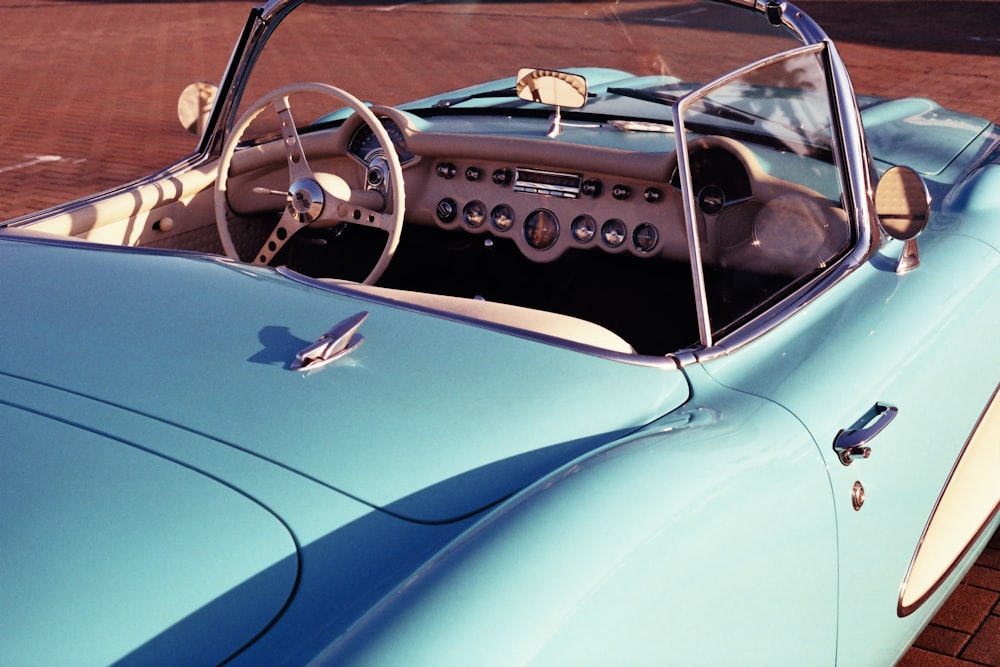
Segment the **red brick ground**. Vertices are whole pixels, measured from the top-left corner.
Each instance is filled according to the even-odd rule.
[[[917,667],[923,665],[961,666],[980,665],[1000,666],[1000,532],[992,540],[976,565],[900,663],[900,667]]]
[[[195,140],[181,129],[171,113],[149,108],[149,100],[174,100],[190,79],[186,72],[221,73],[236,35],[252,3],[242,0],[165,1],[22,0],[0,3],[0,37],[4,46],[0,123],[0,219],[5,219],[113,186],[146,173],[192,150]],[[837,43],[859,93],[893,97],[914,95],[932,98],[952,108],[1000,121],[1000,0],[802,0],[797,4],[820,22]],[[903,667],[988,665],[1000,667],[1000,533],[902,662]],[[137,133],[136,115],[163,117],[162,125]],[[131,25],[159,25],[154,35],[129,30]],[[112,86],[129,91],[109,99],[105,91]]]

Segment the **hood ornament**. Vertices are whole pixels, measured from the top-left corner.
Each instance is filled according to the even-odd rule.
[[[368,311],[362,311],[340,322],[321,336],[314,342],[297,353],[295,359],[290,366],[292,371],[306,371],[320,368],[354,351],[364,340],[363,336],[356,334],[357,330],[369,315]]]

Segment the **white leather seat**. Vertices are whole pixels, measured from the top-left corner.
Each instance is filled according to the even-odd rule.
[[[631,345],[615,333],[593,322],[561,314],[501,303],[482,300],[395,289],[337,280],[323,280],[338,287],[371,295],[387,301],[417,306],[469,319],[537,333],[564,340],[620,353],[635,354]]]

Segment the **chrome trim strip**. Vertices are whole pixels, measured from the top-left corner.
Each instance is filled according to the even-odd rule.
[[[946,497],[951,489],[952,493],[958,485],[955,481],[956,476],[967,453],[979,434],[992,425],[995,429],[1000,421],[1000,385],[998,385],[965,443],[959,456],[951,470],[932,511],[912,557],[900,586],[897,607],[897,617],[905,617],[913,613],[931,597],[954,571],[1000,513],[1000,490],[997,491],[998,497],[995,505],[986,515],[985,520],[971,535],[967,543],[959,550],[950,564],[942,570],[937,579],[919,596],[908,604],[905,604],[907,590],[928,536]]]
[[[695,298],[695,303],[699,332],[699,339],[705,347],[712,348],[713,342],[707,292],[704,280],[704,267],[697,225],[698,215],[696,199],[693,187],[693,178],[689,165],[689,153],[687,143],[684,137],[683,115],[690,103],[691,98],[698,95],[707,88],[714,87],[714,83],[699,89],[677,101],[672,110],[673,122],[676,138],[677,166],[681,188],[690,261]],[[718,85],[724,85],[725,80]]]

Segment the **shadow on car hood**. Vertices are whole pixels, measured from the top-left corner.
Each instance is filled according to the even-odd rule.
[[[0,660],[5,664],[109,664],[122,660],[140,664],[169,655],[172,662],[216,664],[226,660],[252,640],[278,616],[292,595],[298,574],[297,548],[291,535],[276,517],[246,496],[202,474],[99,433],[6,404],[0,398],[0,422],[3,426],[3,491],[0,495],[0,512],[4,527],[4,545],[0,558],[0,582],[4,603],[0,607]],[[31,387],[0,375],[0,395]]]
[[[682,372],[668,364],[654,366],[631,364],[296,283],[269,270],[209,258],[19,241],[0,246],[0,281],[19,288],[0,295],[3,313],[0,371],[86,396],[190,430],[281,466],[404,518],[424,522],[449,522],[486,508],[582,454],[637,429],[688,400],[688,385]],[[295,354],[337,323],[363,310],[371,313],[359,331],[366,341],[356,351],[321,370],[300,374],[289,369]]]

